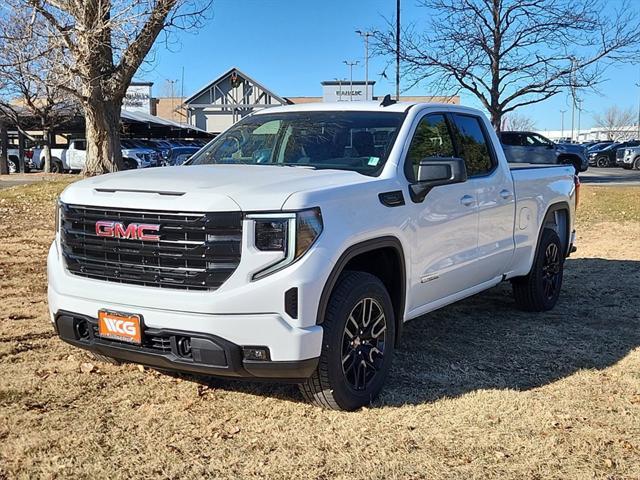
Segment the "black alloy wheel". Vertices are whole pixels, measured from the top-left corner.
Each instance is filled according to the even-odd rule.
[[[565,247],[556,232],[550,228],[543,229],[532,267],[528,275],[512,279],[513,292],[516,303],[522,310],[539,312],[551,310],[556,304],[560,296],[563,278],[564,256]]]
[[[542,280],[545,297],[549,300],[553,299],[556,295],[560,284],[561,284],[561,260],[558,245],[554,243],[549,243],[546,248],[542,269]]]
[[[322,325],[323,337],[321,352],[316,370],[299,388],[306,399],[318,406],[329,409],[353,411],[374,401],[380,392],[389,374],[393,357],[395,342],[395,314],[390,296],[381,279],[367,272],[355,271],[345,271],[340,276],[330,296]]]
[[[363,298],[352,310],[345,325],[342,342],[342,369],[347,381],[352,388],[357,391],[365,390],[370,384],[384,363],[384,356],[386,341],[386,316],[382,307],[375,298]]]

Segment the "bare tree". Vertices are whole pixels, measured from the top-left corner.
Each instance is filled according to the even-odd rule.
[[[535,129],[535,123],[533,119],[524,115],[513,112],[503,117],[502,122],[501,130],[506,131],[531,131]]]
[[[49,172],[51,168],[51,130],[61,122],[77,114],[77,102],[62,87],[65,75],[61,71],[61,52],[56,49],[48,48],[46,37],[30,35],[31,24],[22,16],[12,17],[10,24],[5,26],[5,35],[12,37],[13,41],[0,41],[0,78],[4,88],[3,99],[0,99],[0,109],[20,130],[25,114],[34,118],[43,134],[44,171]]]
[[[601,114],[594,114],[594,124],[605,132],[608,140],[625,140],[631,138],[635,131],[636,115],[632,109],[621,109],[616,106],[610,107]]]
[[[610,62],[631,61],[636,58],[640,41],[640,19],[635,0],[621,0],[616,8],[605,0],[419,0],[426,16],[403,29],[400,55],[406,78],[415,83],[429,80],[433,88],[445,91],[465,91],[476,97],[488,112],[495,128],[500,130],[503,116],[520,107],[543,101],[567,89],[593,88],[604,79],[603,74]],[[396,34],[391,20],[388,29],[377,35],[376,50],[383,54],[396,54]]]
[[[123,169],[119,136],[120,116],[123,98],[134,75],[149,54],[158,36],[164,31],[166,36],[174,29],[196,29],[205,18],[213,0],[5,0],[6,8],[14,16],[24,16],[32,23],[31,35],[47,37],[46,47],[63,53],[60,57],[60,70],[66,73],[59,87],[77,98],[85,116],[87,144],[87,158],[84,174],[93,175]],[[2,19],[0,12],[0,36],[3,30]],[[5,14],[5,26],[8,18]]]

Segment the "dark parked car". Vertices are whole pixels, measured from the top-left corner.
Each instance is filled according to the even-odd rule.
[[[595,142],[587,147],[587,151],[590,153],[597,150],[600,150],[616,142],[612,141],[598,141],[600,142]]]
[[[640,145],[640,141],[636,140],[629,141],[620,143],[616,142],[605,146],[599,149],[590,151],[589,156],[589,164],[602,168],[616,166],[616,154],[618,150]]]
[[[181,165],[200,149],[199,147],[187,146],[183,146],[179,147],[170,148],[167,155],[164,159],[164,165],[169,166],[174,166]]]
[[[543,136],[534,132],[512,131],[500,132],[499,137],[503,147],[505,155],[510,163],[560,164],[569,164],[573,165],[577,172],[585,172],[588,168],[588,161],[585,147],[577,144],[557,144]]]

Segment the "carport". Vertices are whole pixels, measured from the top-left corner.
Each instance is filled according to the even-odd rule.
[[[212,134],[191,125],[176,122],[158,117],[142,112],[134,112],[122,110],[121,115],[121,126],[120,131],[123,138],[166,139],[179,139],[212,138]],[[17,138],[17,147],[19,151],[19,160],[20,172],[24,172],[24,161],[25,139],[43,138],[42,128],[39,119],[30,114],[25,109],[15,108],[14,114],[10,115],[0,112],[0,174],[8,173],[7,159],[8,155],[8,150],[11,146],[9,136]],[[68,140],[72,138],[82,138],[85,134],[85,126],[84,117],[76,113],[71,113],[67,116],[60,116],[64,119],[53,129],[49,133],[49,142],[53,147],[56,143],[55,138],[61,136]]]

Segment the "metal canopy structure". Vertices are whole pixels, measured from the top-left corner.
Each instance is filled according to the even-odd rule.
[[[255,110],[276,106],[289,104],[285,99],[277,95],[257,81],[237,68],[233,67],[186,99],[184,103],[187,113],[188,122],[195,127],[214,133],[219,133]]]
[[[211,134],[203,130],[188,124],[183,124],[141,112],[134,112],[122,110],[121,115],[121,134],[126,137],[161,138],[211,138]],[[85,130],[84,116],[74,113],[65,117],[61,115],[61,120],[52,131],[52,135],[60,135],[66,137],[83,137]],[[17,131],[19,126],[21,130],[33,132],[40,130],[41,126],[37,119],[22,109],[16,117],[4,116],[0,115],[0,119],[9,131]]]
[[[211,136],[208,132],[188,124],[183,124],[170,120],[151,115],[143,112],[135,112],[123,110],[121,113],[122,133],[127,136],[158,138],[210,138]]]

